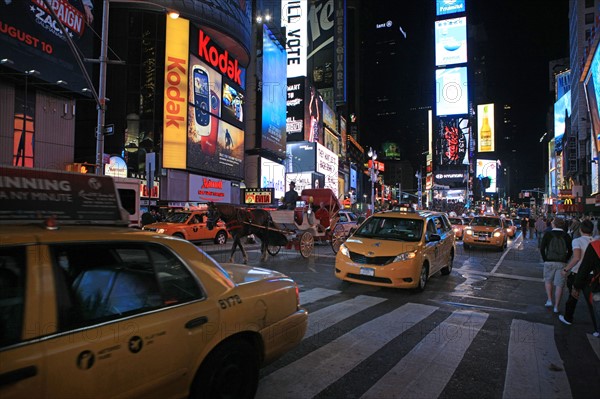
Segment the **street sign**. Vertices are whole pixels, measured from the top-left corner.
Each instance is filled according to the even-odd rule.
[[[103,133],[105,136],[109,136],[114,134],[114,124],[108,124],[110,125],[105,125],[103,129]]]

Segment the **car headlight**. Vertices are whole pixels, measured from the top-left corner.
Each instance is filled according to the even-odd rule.
[[[339,251],[345,256],[350,257],[350,252],[346,245],[341,243]]]
[[[397,255],[393,261],[393,262],[397,262],[404,261],[415,258],[416,256],[416,251],[409,251],[411,252],[407,252]]]
[[[458,233],[460,229],[459,228],[455,228],[453,229],[455,233]]]
[[[467,235],[472,235],[473,233],[473,231],[469,229],[467,229],[463,232]]]
[[[158,233],[162,234],[165,233],[165,229],[159,228],[158,230],[157,228],[157,233]]]
[[[500,237],[504,234],[501,233],[503,232],[498,231],[494,232],[493,236],[496,237]]]

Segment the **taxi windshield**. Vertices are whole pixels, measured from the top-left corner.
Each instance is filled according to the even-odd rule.
[[[165,221],[169,223],[185,223],[191,214],[187,212],[176,212],[171,214],[167,217]]]
[[[420,241],[423,229],[423,221],[419,219],[405,219],[397,218],[375,217],[371,217],[364,222],[354,234],[355,237],[370,238],[404,241]]]
[[[462,219],[458,218],[449,218],[450,223],[453,225],[462,225],[463,223]]]
[[[500,219],[496,218],[484,217],[475,217],[470,225],[475,226],[497,227],[500,227]]]

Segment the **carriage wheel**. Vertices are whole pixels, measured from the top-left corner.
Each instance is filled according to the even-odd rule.
[[[346,237],[345,229],[344,229],[343,225],[339,224],[337,224],[335,228],[333,230],[331,238],[331,244],[334,254],[338,252],[341,244],[345,241]]]
[[[268,245],[267,250],[267,251],[270,255],[274,256],[278,254],[281,248],[281,246],[279,245]]]
[[[314,246],[314,238],[310,232],[306,231],[301,235],[300,240],[300,253],[303,258],[308,258],[312,253]]]

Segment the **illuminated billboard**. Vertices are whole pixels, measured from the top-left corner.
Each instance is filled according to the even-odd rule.
[[[312,171],[316,171],[316,143],[302,141],[304,142],[293,142],[287,144],[286,157],[286,171],[289,173],[298,173]]]
[[[494,104],[482,104],[477,106],[477,132],[478,152],[491,152],[495,151],[495,133]]]
[[[320,188],[329,188],[334,192],[337,197],[338,193],[338,157],[335,153],[318,143],[316,143],[317,148],[316,155],[316,171],[322,173],[325,178],[324,185]]]
[[[317,89],[333,89],[334,83],[334,50],[335,0],[311,0],[308,7],[307,42],[307,74]]]
[[[285,180],[285,166],[262,157],[260,157],[260,188],[272,188],[274,191],[274,197],[278,199],[284,196],[286,191]]]
[[[298,141],[304,141],[304,119],[306,103],[305,102],[305,77],[297,77],[287,79],[287,92],[286,115],[286,130],[287,142]]]
[[[307,141],[323,143],[323,98],[317,90],[315,86],[309,84],[309,91],[308,108],[307,112],[309,116],[307,131],[305,133],[305,140]]]
[[[18,0],[8,1],[0,1],[0,59],[10,60],[2,65],[13,69],[25,77],[25,71],[36,71],[33,76],[44,81],[81,94],[81,90],[89,87],[79,66],[71,51],[62,31],[58,26],[42,0]],[[93,43],[96,35],[91,28],[94,19],[102,16],[101,2],[96,2],[97,7],[93,8],[93,3],[77,0],[48,1],[64,26],[69,36],[83,57],[94,58]],[[86,63],[87,73],[91,74],[91,64]]]
[[[295,189],[299,194],[305,189],[322,188],[324,183],[324,179],[322,174],[314,172],[303,172],[299,173],[286,173],[286,187],[288,187],[290,182],[295,181]]]
[[[436,66],[449,65],[463,63],[467,63],[467,44],[466,17],[457,18],[435,21],[435,50]]]
[[[478,159],[476,167],[476,177],[480,179],[486,177],[490,178],[490,187],[484,190],[487,193],[495,193],[497,190],[497,160],[488,160]]]
[[[307,39],[308,21],[308,0],[281,0],[281,26],[285,27],[287,36],[286,48],[287,54],[287,78],[302,76],[307,76],[307,47],[308,43]]]
[[[470,133],[469,120],[466,116],[459,118],[440,118],[440,122],[438,134],[436,142],[436,153],[437,165],[441,166],[452,165],[469,165],[469,149]]]
[[[591,140],[594,144],[597,152],[600,152],[600,74],[600,52],[597,48],[591,63],[588,74],[586,77],[584,86],[589,113],[591,117],[592,127],[592,136]]]
[[[571,91],[569,90],[554,103],[554,116],[555,148],[556,153],[559,154],[563,151],[563,137],[570,123],[571,111]]]
[[[437,16],[450,14],[464,12],[466,11],[465,0],[436,0],[436,14]]]
[[[196,175],[189,175],[188,187],[189,191],[189,201],[194,202],[220,202],[231,203],[231,181],[220,179],[212,177]]]
[[[436,116],[444,116],[468,114],[468,90],[467,67],[456,67],[436,70]]]
[[[261,148],[272,151],[282,155],[285,151],[286,137],[286,115],[287,81],[286,52],[266,25],[263,25],[262,80],[262,110],[261,117],[262,121],[261,142]]]

